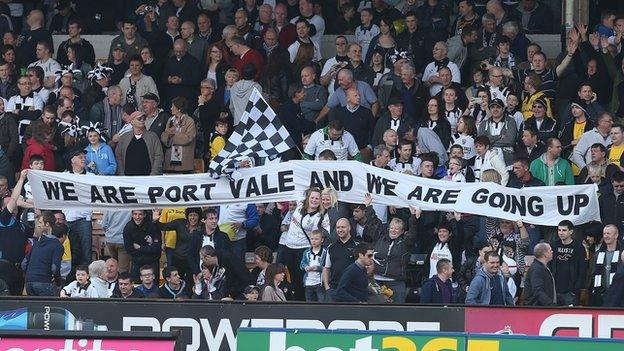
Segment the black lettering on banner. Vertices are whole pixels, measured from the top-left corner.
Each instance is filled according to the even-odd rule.
[[[279,190],[279,184],[275,187],[270,187],[268,183],[268,176],[266,175],[262,175],[261,178],[261,190],[262,194],[274,194],[278,192]],[[278,172],[278,180],[280,176]]]
[[[114,186],[103,186],[102,189],[107,203],[111,203],[114,202],[119,204],[122,203],[119,199],[116,194],[116,190]]]
[[[418,201],[421,201],[422,197],[422,188],[421,186],[417,186],[409,193],[407,199],[408,201],[414,199]]]
[[[476,191],[475,191],[471,199],[472,202],[476,204],[483,204],[487,202],[488,198],[489,191],[487,189],[483,188]]]
[[[238,199],[240,197],[240,193],[242,184],[242,179],[237,179],[239,180],[230,180],[229,184],[231,192],[234,198]]]
[[[246,197],[249,198],[253,196],[259,196],[263,194],[261,194],[255,178],[251,177],[248,182],[247,186]]]
[[[180,201],[181,195],[181,191],[180,187],[176,186],[168,187],[165,191],[165,196],[168,200],[172,202],[176,202]]]
[[[78,201],[78,197],[75,194],[74,184],[72,183],[65,182],[61,182],[60,185],[63,195],[64,201]]]
[[[440,202],[442,204],[456,204],[460,190],[454,189],[449,190],[445,191]]]
[[[353,177],[350,172],[346,171],[322,171],[322,180],[317,172],[311,172],[311,176],[310,187],[316,187],[323,188],[330,187],[337,191],[350,191],[353,186]]]
[[[528,200],[528,207],[529,213],[533,216],[540,216],[544,214],[544,208],[541,197],[535,196],[531,196]]]
[[[324,188],[324,185],[319,176],[316,172],[311,172],[310,188],[314,187],[319,188]]]
[[[91,186],[91,203],[95,203],[97,202],[101,203],[105,203],[104,199],[97,189],[97,186]]]
[[[119,189],[122,201],[124,204],[133,203],[138,203],[138,201],[135,197],[135,192],[134,194],[135,187],[119,187]]]
[[[558,210],[561,215],[568,215],[572,214],[577,215],[580,213],[580,209],[588,205],[589,203],[589,197],[585,194],[566,195],[566,203],[564,204],[563,196],[557,196],[557,204]]]
[[[211,184],[202,184],[201,183],[200,188],[204,190],[204,195],[205,199],[210,200],[211,198],[211,189],[215,187],[217,185],[213,183]]]
[[[162,187],[149,187],[148,190],[148,196],[151,204],[157,203],[157,198],[161,197],[162,196],[164,192],[164,188]]]
[[[51,182],[43,181],[42,184],[47,197],[50,200],[61,200],[60,197],[62,194],[62,201],[77,201],[78,197],[75,194],[74,184],[67,182]]]
[[[390,180],[386,178],[367,173],[367,182],[368,192],[370,193],[387,195],[388,196],[396,196],[395,189],[399,181]]]
[[[434,188],[429,188],[427,192],[427,193],[423,199],[424,202],[427,202],[440,203],[439,197],[443,192],[442,190]]]
[[[288,171],[279,172],[278,175],[278,181],[280,192],[293,191],[295,190],[295,187],[293,183],[294,182],[293,177],[294,172],[292,170],[288,170]]]
[[[182,189],[182,198],[186,201],[198,201],[200,200],[196,197],[195,193],[197,190],[197,186],[195,185],[184,185]]]

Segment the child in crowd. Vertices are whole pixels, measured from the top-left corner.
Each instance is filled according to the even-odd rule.
[[[31,186],[26,178],[23,188],[20,200],[18,202],[19,207],[24,209],[22,213],[21,219],[25,226],[25,230],[28,235],[32,235],[34,230],[35,217],[33,196]],[[44,170],[44,159],[40,154],[35,154],[29,157],[29,169],[40,170]]]
[[[239,74],[238,72],[235,68],[231,68],[226,71],[225,75],[225,79],[226,83],[223,94],[223,102],[224,106],[229,106],[230,102],[231,94],[231,90],[233,86],[239,79]]]
[[[193,299],[220,300],[226,296],[226,283],[225,268],[221,267],[214,270],[206,264],[204,262],[201,272],[193,277],[195,284],[193,290]]]
[[[371,40],[380,33],[380,29],[377,25],[372,23],[373,21],[373,11],[370,9],[363,9],[360,13],[361,25],[356,28],[355,33],[355,42],[359,44],[362,48],[362,58],[367,57],[368,48],[369,48]]]
[[[81,265],[76,268],[76,275],[75,273],[76,280],[72,282],[63,288],[60,293],[61,298],[73,297],[88,298],[97,298],[98,296],[97,290],[91,284],[89,279],[88,268],[86,265]]]
[[[259,289],[257,286],[253,285],[248,285],[244,290],[244,294],[246,301],[257,301],[259,296]]]
[[[444,106],[444,110],[446,118],[449,122],[451,126],[451,134],[455,134],[457,131],[457,127],[458,121],[461,116],[463,111],[456,105],[457,98],[457,92],[454,87],[449,87],[444,90],[443,94]]]
[[[208,161],[212,161],[219,153],[225,146],[227,141],[227,136],[229,124],[227,119],[219,118],[215,123],[215,128],[214,132],[210,134],[209,145],[208,143],[209,148]]]
[[[466,182],[465,176],[462,172],[463,164],[463,159],[458,157],[451,157],[449,161],[449,167],[446,175],[443,179],[447,181],[458,182]]]
[[[327,253],[327,249],[322,246],[324,238],[323,233],[319,230],[312,230],[310,237],[310,242],[312,247],[307,249],[303,254],[302,259],[299,267],[304,271],[303,284],[305,288],[305,293],[306,301],[312,301],[323,302],[325,299],[325,293],[322,281],[322,274],[321,274],[325,261]]]
[[[518,95],[514,92],[510,92],[507,96],[506,101],[507,104],[506,109],[509,114],[514,120],[519,127],[524,121],[524,117],[521,111],[520,106],[520,100]]]

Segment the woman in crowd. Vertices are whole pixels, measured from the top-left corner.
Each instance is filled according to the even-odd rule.
[[[30,157],[34,155],[39,155],[43,157],[44,161],[44,170],[51,171],[56,171],[54,152],[54,146],[52,143],[53,136],[51,127],[44,123],[41,123],[32,132],[32,137],[25,141],[26,148],[25,149],[22,160],[21,169],[29,169]]]
[[[349,218],[351,215],[348,207],[345,203],[338,201],[336,192],[334,189],[327,187],[329,188],[324,188],[321,194],[321,201],[322,205],[325,209],[329,218],[330,225],[331,231],[330,229],[329,235],[326,239],[324,244],[326,246],[333,242],[337,239],[335,228],[336,222],[341,218]]]
[[[379,50],[383,53],[384,63],[389,69],[393,69],[393,68],[387,59],[388,54],[397,46],[396,39],[396,31],[392,19],[383,17],[379,23],[380,34],[379,34],[371,39],[365,59],[365,64],[369,65],[371,64],[373,52]]]
[[[66,52],[68,60],[71,62],[69,69],[73,74],[73,87],[77,88],[81,94],[89,85],[88,72],[94,68],[90,64],[82,61],[81,52],[81,46],[77,44],[72,44],[67,46]]]
[[[313,230],[323,230],[326,236],[330,229],[330,225],[329,218],[321,201],[321,189],[317,188],[311,188],[307,190],[305,200],[295,210],[292,215],[291,221],[287,232],[283,233],[280,239],[280,245],[278,249],[277,262],[284,264],[288,270],[296,299],[302,302],[305,298],[303,286],[303,273],[299,268],[304,251],[311,246],[310,240],[309,236]]]
[[[196,137],[197,132],[193,118],[187,115],[188,102],[182,97],[174,97],[171,102],[171,117],[167,123],[166,129],[161,136],[161,142],[165,145],[166,149],[164,161],[164,171],[171,173],[191,173],[194,169],[194,157]]]
[[[214,80],[219,88],[224,87],[226,83],[225,76],[229,68],[228,64],[224,61],[223,56],[223,52],[224,50],[220,42],[216,42],[210,46],[207,51],[206,68],[205,78]]]
[[[480,122],[488,118],[490,114],[488,105],[491,99],[491,95],[488,88],[478,88],[476,98],[470,100],[469,103],[468,108],[464,111],[464,115],[472,117],[475,122],[475,125],[479,125]]]
[[[282,264],[278,263],[271,263],[266,269],[266,278],[261,300],[263,301],[278,302],[286,302],[286,297],[284,291],[280,288],[280,284],[285,280],[286,273],[286,269]]]
[[[99,123],[96,122],[96,124],[88,129],[86,137],[89,144],[85,147],[86,155],[86,163],[88,171],[97,175],[116,175],[117,165],[115,155],[111,147],[104,142],[99,127]]]
[[[425,117],[420,127],[432,129],[438,136],[442,142],[442,145],[447,148],[451,140],[451,126],[443,110],[443,107],[439,100],[435,97],[430,97],[427,103],[427,105],[423,114]]]

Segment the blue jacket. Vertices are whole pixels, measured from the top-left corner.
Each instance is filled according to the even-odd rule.
[[[34,241],[31,251],[26,257],[22,264],[22,268],[26,271],[25,278],[25,282],[51,283],[51,278],[54,277],[54,280],[57,285],[61,285],[61,276],[60,274],[61,260],[64,250],[62,245],[59,240],[55,237],[47,235],[42,235],[39,240]]]
[[[93,162],[95,165],[95,173],[101,175],[116,175],[117,170],[117,166],[116,162],[115,155],[111,147],[104,143],[100,143],[100,147],[96,150],[93,149],[91,145],[87,145],[84,150],[87,152],[86,157],[86,162],[87,170],[93,173],[93,169],[88,166]]]
[[[466,305],[489,305],[491,297],[490,284],[490,276],[481,267],[471,282],[467,293],[466,300]],[[504,306],[514,306],[514,300],[510,293],[502,273],[499,271],[498,273],[502,287],[504,298]]]
[[[366,302],[368,299],[368,281],[366,269],[361,267],[356,263],[354,262],[346,268],[341,277],[335,293],[335,300],[338,302]]]
[[[455,297],[453,294],[453,289],[451,280],[449,279],[445,282],[441,282],[437,276],[434,276],[424,282],[421,289],[420,300],[421,303],[427,303],[446,304],[455,302]],[[440,284],[446,285],[450,293],[450,301],[444,301],[443,296],[441,290]]]

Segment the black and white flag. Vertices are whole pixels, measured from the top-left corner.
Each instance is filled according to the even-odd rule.
[[[233,168],[235,162],[246,157],[264,157],[275,158],[280,154],[296,146],[285,127],[265,100],[260,92],[254,88],[250,96],[250,100],[248,103],[239,123],[230,137],[226,145],[221,151],[211,162],[209,166],[209,171],[215,175],[219,175],[227,168]]]

